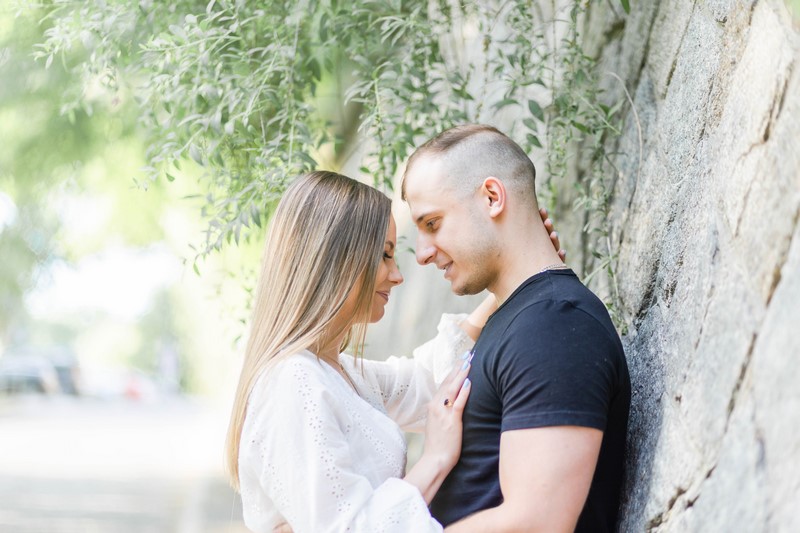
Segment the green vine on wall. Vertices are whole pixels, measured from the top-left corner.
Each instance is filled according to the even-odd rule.
[[[581,48],[579,26],[588,2],[577,0],[551,1],[511,0],[457,4],[446,0],[320,0],[245,2],[237,0],[177,0],[168,3],[151,0],[54,0],[25,8],[38,10],[48,30],[36,54],[47,63],[61,59],[76,72],[81,83],[66,93],[65,113],[88,112],[99,103],[86,88],[102,86],[112,101],[130,103],[140,108],[142,130],[149,139],[144,184],[157,178],[176,179],[189,164],[202,169],[202,212],[208,221],[207,236],[198,256],[256,234],[291,177],[321,165],[337,167],[360,153],[359,169],[388,192],[399,169],[417,144],[444,129],[463,122],[512,123],[509,133],[527,151],[546,158],[546,180],[539,186],[546,203],[553,204],[574,157],[585,159],[576,206],[584,215],[583,272],[605,271],[613,278],[613,253],[602,243],[610,193],[605,148],[608,137],[619,134],[618,107],[601,105],[594,62]]]
[[[568,28],[557,51],[556,64],[561,65],[561,82],[554,85],[551,113],[548,125],[548,175],[543,189],[550,207],[554,207],[559,185],[564,183],[572,162],[577,176],[575,181],[576,193],[573,205],[576,211],[582,215],[582,262],[580,266],[586,284],[595,282],[602,275],[606,276],[599,288],[614,322],[625,331],[622,315],[617,280],[616,262],[617,257],[610,238],[608,221],[613,191],[613,174],[616,170],[606,150],[610,140],[620,135],[622,126],[620,110],[626,101],[620,100],[610,106],[602,103],[602,95],[595,60],[585,54],[581,45],[580,31],[580,16],[585,6],[576,1],[569,13]],[[629,11],[628,2],[622,2],[624,10]]]

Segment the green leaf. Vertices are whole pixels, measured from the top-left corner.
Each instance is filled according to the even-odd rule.
[[[589,129],[586,125],[581,123],[574,120],[572,120],[571,123],[575,128],[584,133],[588,134],[590,130]]]
[[[536,122],[531,118],[526,118],[524,119],[523,120],[523,124],[529,129],[533,131],[538,131],[538,128]]]
[[[323,43],[327,42],[328,38],[328,25],[327,27],[328,18],[327,13],[323,13],[320,18],[319,25],[319,37],[321,42]]]
[[[630,1],[628,0],[620,0],[620,2],[626,14],[630,14]]]
[[[530,144],[539,148],[543,148],[541,143],[537,136],[532,134],[527,134],[527,139]]]
[[[544,122],[544,113],[541,107],[537,102],[533,100],[528,100],[528,107],[532,115],[538,119],[539,121]]]
[[[312,58],[308,62],[308,66],[312,73],[313,78],[318,81],[322,79],[321,69],[319,63],[316,59]]]
[[[203,164],[202,156],[199,149],[194,143],[189,146],[189,155],[197,164],[202,166]]]
[[[496,111],[510,105],[519,105],[519,102],[513,99],[509,98],[504,98],[493,105],[494,110]]]
[[[624,99],[620,99],[612,108],[607,111],[606,116],[608,118],[610,118],[614,116],[621,108],[625,101]]]

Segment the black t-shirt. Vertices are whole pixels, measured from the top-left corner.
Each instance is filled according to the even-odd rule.
[[[460,459],[443,484],[431,504],[432,515],[445,526],[480,510],[495,507],[502,503],[498,472],[500,437],[503,431],[551,426],[573,425],[600,429],[604,432],[598,461],[586,503],[579,519],[576,531],[596,532],[613,531],[617,520],[630,400],[630,381],[622,344],[603,303],[581,283],[571,270],[552,270],[532,276],[518,288],[489,319],[475,347],[470,376],[472,387],[463,417],[463,444]]]

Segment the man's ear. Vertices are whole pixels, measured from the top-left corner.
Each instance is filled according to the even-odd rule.
[[[480,191],[489,210],[489,216],[494,218],[503,213],[507,205],[507,192],[502,181],[496,177],[490,176],[483,181]]]

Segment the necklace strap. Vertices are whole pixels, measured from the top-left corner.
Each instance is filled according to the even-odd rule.
[[[539,274],[549,270],[558,270],[570,268],[562,262],[558,262],[560,263],[555,263],[547,266],[541,269],[537,274]]]

